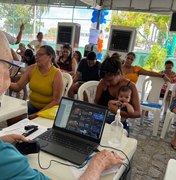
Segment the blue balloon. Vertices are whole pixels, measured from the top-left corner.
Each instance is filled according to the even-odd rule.
[[[92,14],[92,16],[98,16],[98,10],[94,10]]]
[[[107,10],[103,10],[104,12],[104,16],[107,16],[109,13],[109,11]]]
[[[106,19],[105,18],[101,18],[100,20],[100,24],[106,23]]]
[[[102,53],[98,53],[97,55],[97,59],[100,59],[101,61],[102,57]]]
[[[98,18],[99,17],[92,17],[91,20],[92,24],[93,23],[97,22]]]

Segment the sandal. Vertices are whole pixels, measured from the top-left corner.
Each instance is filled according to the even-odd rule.
[[[175,151],[176,149],[176,145],[171,144],[171,146]]]

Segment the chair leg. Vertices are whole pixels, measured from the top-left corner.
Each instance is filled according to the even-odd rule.
[[[164,121],[164,123],[162,129],[161,135],[160,138],[164,139],[165,137],[165,135],[167,131],[171,121],[171,116],[170,118],[171,113],[169,112],[167,112],[166,117]]]
[[[159,127],[160,117],[160,110],[156,110],[154,114],[154,119],[153,130],[153,134],[151,135],[156,136],[157,136],[158,131]]]
[[[140,125],[144,125],[143,124],[145,113],[147,111],[143,110],[142,110],[141,117]]]

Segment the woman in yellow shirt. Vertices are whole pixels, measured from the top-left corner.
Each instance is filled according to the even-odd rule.
[[[60,70],[53,66],[53,63],[56,57],[55,52],[52,47],[46,45],[41,47],[40,48],[36,55],[36,64],[29,66],[23,75],[17,83],[11,83],[10,88],[14,91],[19,91],[29,83],[29,87],[31,91],[29,96],[28,109],[28,114],[30,119],[36,118],[38,110],[39,111],[44,110],[58,104],[63,94],[64,85],[63,84],[62,74],[61,74]]]
[[[124,63],[122,67],[123,76],[128,79],[135,83],[137,82],[139,75],[142,75],[151,76],[164,78],[164,80],[169,81],[170,81],[170,80],[167,75],[163,73],[159,73],[151,71],[148,71],[139,66],[133,66],[132,64],[135,59],[136,56],[134,52],[129,52],[126,57],[126,61],[125,59]]]

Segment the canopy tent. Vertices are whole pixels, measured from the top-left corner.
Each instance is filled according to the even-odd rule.
[[[115,10],[137,11],[148,12],[171,12],[176,11],[176,0],[0,0],[0,3],[21,4],[25,4],[42,5],[64,7],[84,7],[88,8],[96,6],[98,4],[99,6],[101,1],[103,2],[103,6],[102,6],[104,9]]]

